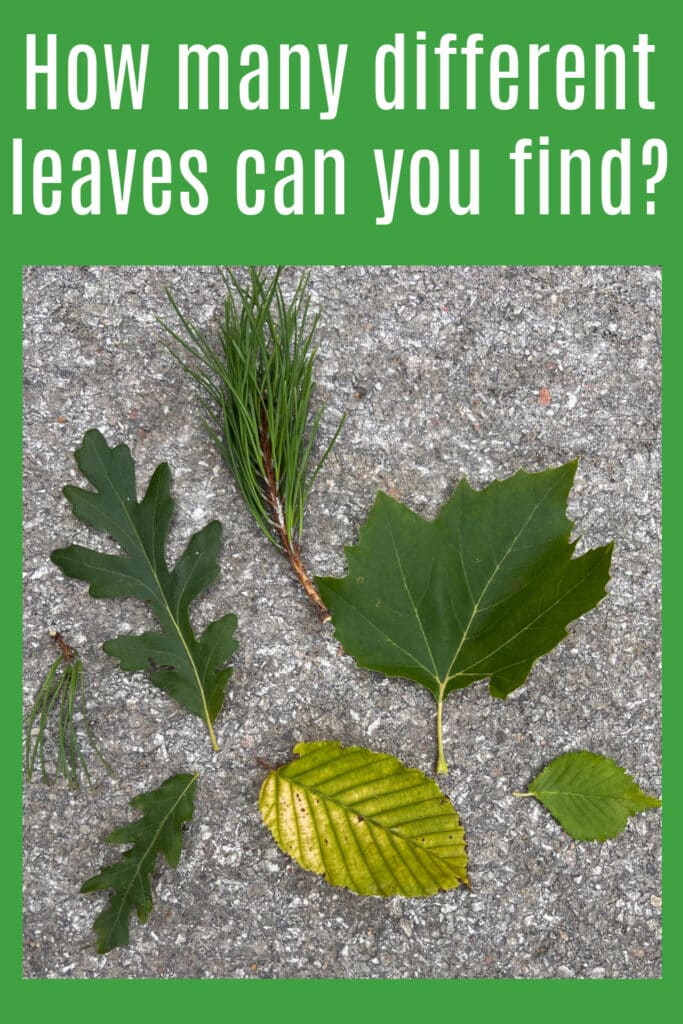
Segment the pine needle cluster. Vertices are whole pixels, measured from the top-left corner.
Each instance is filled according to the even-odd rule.
[[[46,760],[46,741],[54,723],[56,724],[56,758],[55,777],[62,774],[71,788],[78,788],[82,771],[89,784],[91,779],[76,725],[76,715],[80,713],[82,728],[92,749],[110,775],[111,768],[98,747],[87,718],[86,695],[82,662],[76,651],[67,644],[60,633],[54,631],[51,635],[61,652],[50,667],[37,693],[26,721],[25,764],[27,779],[31,781],[38,760],[43,782],[50,783]]]
[[[250,266],[248,284],[242,285],[231,270],[226,277],[227,292],[217,345],[181,312],[170,293],[169,299],[185,334],[161,324],[178,345],[163,341],[168,350],[197,385],[206,426],[234,478],[256,523],[270,542],[284,552],[302,586],[323,620],[328,612],[300,557],[305,507],[313,485],[340,432],[344,417],[317,462],[312,456],[325,406],[312,413],[313,366],[317,350],[313,341],[319,315],[310,315],[308,291],[309,274],[302,275],[289,301],[285,298],[280,282],[281,268],[269,279],[263,271]]]

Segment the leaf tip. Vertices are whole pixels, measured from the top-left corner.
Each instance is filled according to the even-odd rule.
[[[84,433],[80,446],[77,450],[78,452],[87,447],[94,445],[104,445],[108,447],[105,437],[97,428],[91,428]]]

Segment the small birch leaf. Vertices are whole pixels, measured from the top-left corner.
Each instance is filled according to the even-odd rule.
[[[113,844],[133,844],[120,861],[105,867],[83,884],[80,891],[84,893],[113,889],[107,908],[95,918],[93,927],[98,937],[97,945],[98,953],[105,953],[115,947],[128,945],[129,939],[128,917],[135,909],[142,924],[147,920],[152,909],[151,880],[159,854],[163,854],[171,867],[177,868],[182,850],[182,823],[192,818],[197,774],[183,773],[170,777],[158,789],[137,795],[130,801],[131,807],[143,811],[142,817],[106,835],[105,842]]]
[[[567,634],[567,624],[594,607],[604,597],[613,546],[609,544],[572,558],[576,542],[569,540],[573,524],[566,516],[566,506],[577,463],[534,473],[520,471],[477,492],[463,478],[434,521],[429,522],[380,491],[355,546],[345,548],[349,574],[343,578],[316,578],[322,597],[331,612],[336,638],[360,666],[391,676],[408,678],[428,688],[438,703],[439,740],[439,771],[445,771],[440,739],[441,704],[450,693],[488,677],[490,694],[502,699],[525,682],[536,659],[556,646]]]
[[[612,759],[584,750],[558,756],[545,768],[529,786],[528,793],[536,797],[550,812],[566,832],[576,840],[602,841],[613,838],[623,831],[629,817],[648,809],[661,806],[661,800],[644,794],[632,778]]]
[[[138,636],[120,636],[105,643],[102,650],[119,659],[123,671],[147,671],[152,682],[205,722],[214,750],[219,750],[212,725],[223,704],[225,686],[233,671],[225,665],[238,647],[233,636],[237,620],[231,613],[211,623],[197,640],[188,617],[191,603],[214,582],[219,573],[217,561],[221,536],[221,524],[214,520],[193,536],[172,570],[166,564],[165,549],[175,505],[170,493],[171,475],[166,462],[156,468],[142,502],[137,501],[134,461],[126,445],[109,448],[103,436],[95,429],[87,432],[76,454],[77,465],[96,491],[67,486],[63,489],[75,515],[89,526],[107,533],[119,544],[125,554],[109,555],[76,545],[51,552],[51,558],[67,576],[88,581],[92,597],[134,597],[150,602],[153,613],[161,625],[163,632],[148,631]]]
[[[301,743],[294,747],[295,760],[270,772],[263,784],[258,802],[263,819],[281,849],[307,870],[324,875],[329,884],[345,887],[360,895],[400,896],[427,896],[468,883],[466,872],[467,860],[464,833],[457,813],[435,783],[418,770],[407,768],[396,758],[357,747],[342,748],[338,742]]]

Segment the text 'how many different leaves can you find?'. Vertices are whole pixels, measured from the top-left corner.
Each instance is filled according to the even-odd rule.
[[[240,218],[261,215],[339,217],[353,212],[346,185],[351,165],[372,222],[385,227],[403,215],[475,217],[499,201],[515,216],[655,215],[659,187],[667,173],[667,143],[644,129],[639,137],[625,137],[613,115],[621,110],[656,115],[656,43],[647,32],[618,42],[601,40],[585,45],[531,41],[516,46],[475,32],[388,33],[386,41],[369,50],[346,42],[246,44],[178,42],[172,55],[165,50],[157,66],[154,46],[144,42],[63,44],[58,34],[25,35],[24,107],[28,112],[133,112],[177,115],[169,124],[169,148],[141,149],[128,143],[119,121],[112,118],[111,149],[89,146],[87,118],[80,138],[66,150],[44,147],[29,117],[25,136],[12,139],[12,213],[51,216],[70,212],[82,217],[140,212],[157,218],[173,213],[196,217],[218,208]],[[244,114],[275,110],[292,119],[291,149],[241,148],[236,139],[259,138],[244,130]],[[240,117],[238,132],[204,135],[205,147],[175,148],[196,141],[197,121],[190,132],[185,112],[225,112],[226,129],[232,116]],[[570,144],[543,128],[542,114],[576,113],[580,129],[592,127],[585,143],[572,130]],[[384,125],[392,126],[396,146],[377,149],[363,141]],[[414,148],[416,118],[425,115],[422,148]],[[356,84],[371,72],[375,88],[361,93]],[[522,134],[518,115],[539,111]],[[322,126],[331,121],[340,127],[339,143]],[[311,125],[320,125],[321,147],[311,143]],[[505,132],[505,114],[516,115],[511,132]],[[161,67],[172,75],[160,91]],[[359,117],[371,131],[358,133]],[[594,128],[603,128],[596,150]]]

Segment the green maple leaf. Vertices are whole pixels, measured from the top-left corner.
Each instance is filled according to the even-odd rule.
[[[182,824],[192,818],[197,774],[182,773],[170,777],[158,789],[137,795],[130,802],[130,806],[143,812],[142,817],[112,832],[105,837],[105,842],[113,844],[132,844],[132,848],[124,853],[121,860],[102,869],[99,874],[88,879],[79,890],[84,893],[113,889],[107,908],[96,917],[93,927],[98,937],[97,948],[99,953],[105,953],[115,947],[127,945],[129,941],[129,916],[136,909],[139,920],[144,923],[148,918],[153,906],[151,882],[159,854],[163,854],[170,866],[177,868],[182,850]]]
[[[63,490],[76,516],[90,526],[109,534],[126,554],[108,555],[77,545],[53,551],[51,557],[67,576],[88,581],[92,597],[136,597],[149,603],[164,632],[149,631],[137,636],[120,636],[105,643],[102,650],[120,660],[122,670],[147,671],[152,682],[205,722],[214,750],[219,750],[212,725],[223,704],[225,686],[233,671],[225,665],[238,647],[233,635],[238,620],[231,613],[211,623],[197,640],[189,620],[190,603],[215,581],[219,573],[217,561],[221,537],[221,524],[214,520],[193,536],[171,571],[166,564],[165,549],[175,503],[170,494],[171,474],[166,462],[156,468],[142,502],[137,502],[134,460],[125,444],[110,449],[102,435],[94,429],[86,433],[75,459],[84,476],[96,487],[95,492],[68,485]]]
[[[466,871],[467,859],[464,834],[457,812],[432,780],[416,769],[406,768],[397,758],[358,747],[343,748],[338,742],[299,743],[293,751],[297,759],[272,771],[263,783],[259,801],[261,816],[281,849],[307,870],[324,875],[329,884],[346,887],[359,894],[387,896],[427,896],[468,883]]]
[[[330,610],[337,638],[359,666],[391,676],[408,678],[427,687],[437,701],[438,773],[447,771],[442,746],[442,704],[449,694],[488,677],[491,695],[502,699],[526,681],[535,660],[555,647],[567,634],[566,625],[593,607],[604,597],[612,550],[611,544],[572,558],[576,542],[569,540],[573,525],[566,515],[567,500],[577,466],[575,462],[537,473],[521,472],[476,492],[463,478],[434,521],[427,521],[380,491],[355,546],[345,548],[349,574],[343,578],[316,578],[322,598]]]
[[[648,809],[661,806],[661,800],[644,794],[632,778],[612,759],[583,750],[558,756],[544,769],[529,786],[527,793],[515,796],[534,796],[542,802],[566,832],[576,840],[603,841],[616,836],[623,831],[629,817]]]

